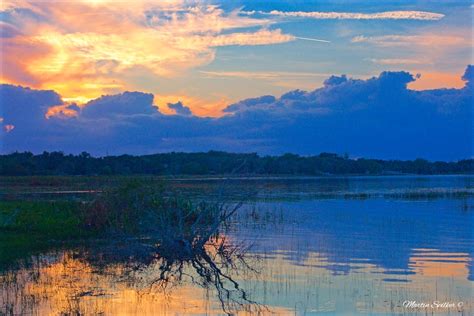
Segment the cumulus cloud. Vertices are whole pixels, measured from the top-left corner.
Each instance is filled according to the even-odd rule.
[[[253,15],[257,14],[264,15],[288,17],[310,18],[315,19],[344,19],[367,20],[429,20],[427,21],[443,19],[444,15],[439,13],[420,11],[393,11],[369,13],[353,12],[330,12],[308,11],[283,11],[273,10],[268,12],[264,11],[244,11],[243,14],[249,15]]]
[[[85,105],[81,112],[81,117],[92,118],[102,118],[118,116],[149,115],[157,113],[157,107],[153,106],[154,95],[150,94],[138,92],[125,92],[121,94],[103,96],[97,99],[91,101],[86,104]]]
[[[39,122],[44,123],[44,119],[47,112],[50,107],[58,106],[64,104],[59,94],[50,90],[36,90],[12,85],[2,84],[0,87],[0,116],[3,124],[11,124],[21,129],[25,127],[29,129],[35,124]]]
[[[226,112],[232,113],[241,111],[246,109],[251,108],[254,106],[258,106],[261,108],[266,105],[270,105],[275,103],[276,99],[275,97],[270,95],[265,95],[267,96],[263,96],[256,98],[252,98],[246,99],[230,105],[226,107],[223,111]]]
[[[178,103],[169,103],[167,104],[168,108],[172,110],[178,115],[188,116],[192,115],[192,113],[189,107],[182,105],[184,104],[180,101],[176,102]]]
[[[472,88],[474,85],[474,66],[472,65],[468,65],[465,72],[462,77],[462,81],[463,79],[466,83],[466,85]]]
[[[342,153],[347,152],[355,156],[410,159],[418,157],[448,160],[472,157],[473,66],[469,66],[462,77],[465,83],[464,88],[415,91],[406,87],[417,78],[408,72],[383,72],[378,76],[363,80],[350,78],[346,75],[329,77],[320,88],[310,91],[294,90],[277,97],[269,95],[243,100],[230,105],[225,110],[225,115],[217,118],[194,117],[180,101],[169,105],[178,115],[166,115],[154,106],[153,96],[145,93],[133,92],[104,96],[92,101],[81,109],[74,108],[76,116],[53,116],[46,120],[45,115],[51,107],[61,104],[61,97],[53,91],[41,91],[8,85],[0,86],[2,124],[4,132],[9,124],[15,128],[1,134],[4,153],[19,150],[63,150],[67,152],[79,152],[85,150],[98,155],[127,153],[138,154],[168,151],[198,151],[214,149],[218,150],[254,152],[276,154],[287,152],[303,154],[313,154],[325,151]]]

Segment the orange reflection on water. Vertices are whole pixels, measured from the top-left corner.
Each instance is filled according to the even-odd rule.
[[[467,279],[469,274],[468,265],[470,261],[469,254],[465,253],[447,253],[432,249],[414,249],[415,253],[410,259],[410,266],[414,271],[418,275],[433,277],[456,277],[462,279]]]
[[[10,272],[0,277],[0,306],[10,306],[12,313],[16,315],[30,314],[39,315],[96,315],[100,314],[109,315],[211,315],[224,314],[222,307],[212,288],[204,288],[190,282],[178,280],[163,284],[155,281],[159,279],[160,273],[160,261],[147,266],[143,269],[131,269],[121,264],[110,264],[103,268],[99,268],[80,258],[75,254],[68,251],[59,255],[50,255],[37,260],[32,267]],[[253,315],[255,310],[253,305],[244,303],[233,314],[238,315]],[[277,313],[279,315],[290,315],[289,309],[281,308],[262,309],[260,315]],[[219,244],[225,244],[229,242],[226,238],[219,238]],[[213,256],[216,251],[212,246],[209,250],[209,255]],[[193,275],[192,269],[185,269],[185,274]]]
[[[14,306],[14,314],[21,314],[28,313],[43,315],[76,314],[89,315],[105,314],[110,315],[151,315],[174,314],[212,314],[217,313],[209,292],[204,289],[185,284],[162,291],[158,291],[144,284],[124,282],[119,276],[122,271],[120,266],[108,268],[100,273],[90,265],[65,253],[59,261],[50,265],[45,265],[33,271],[21,270],[11,281],[9,286],[4,281],[3,292],[3,300],[9,292],[10,301]],[[18,296],[13,299],[11,295]]]
[[[469,254],[465,253],[450,253],[432,249],[413,249],[409,264],[410,274],[393,274],[382,266],[361,260],[347,263],[351,269],[347,274],[335,274],[328,267],[336,264],[323,253],[311,252],[299,263],[292,261],[285,252],[272,253],[271,257],[262,260],[262,268],[258,280],[248,280],[246,286],[256,293],[258,302],[269,306],[260,314],[294,315],[296,309],[301,308],[306,311],[317,312],[399,313],[408,312],[403,306],[404,300],[428,301],[436,299],[443,301],[465,301],[464,312],[472,311],[470,304],[466,299],[470,286],[468,279]],[[159,273],[158,264],[152,264],[142,271],[135,271],[128,275],[123,265],[110,265],[100,270],[96,267],[68,252],[55,258],[43,259],[34,268],[8,274],[0,283],[3,283],[0,306],[7,296],[7,302],[13,302],[15,314],[27,314],[50,315],[81,313],[87,315],[175,315],[192,314],[207,315],[224,314],[212,291],[186,282],[171,284],[165,290],[150,286]],[[253,315],[252,310],[245,305],[235,315]],[[230,239],[221,238],[219,244],[226,244]],[[212,256],[216,249],[210,248],[208,253]],[[400,281],[384,281],[400,279]],[[456,278],[456,283],[450,282]]]

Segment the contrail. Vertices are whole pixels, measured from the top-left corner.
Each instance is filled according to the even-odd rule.
[[[331,42],[327,40],[317,39],[312,38],[300,37],[295,37],[296,39],[305,40],[318,42],[331,43]]]

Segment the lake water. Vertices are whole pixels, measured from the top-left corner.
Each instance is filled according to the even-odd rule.
[[[244,179],[182,179],[173,181],[175,187],[197,199],[225,198],[230,203],[245,201],[225,230],[206,245],[206,253],[182,262],[171,262],[165,283],[162,277],[165,255],[159,255],[134,269],[120,261],[109,260],[104,267],[91,258],[89,246],[73,247],[35,254],[28,263],[2,273],[1,313],[52,315],[71,313],[119,315],[243,314],[314,315],[474,315],[474,270],[473,266],[474,248],[474,176],[434,176],[427,177],[292,178]],[[116,245],[112,252],[118,252],[130,246],[127,242]]]

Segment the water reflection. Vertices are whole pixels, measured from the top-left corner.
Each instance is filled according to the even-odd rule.
[[[229,315],[237,311],[259,311],[265,308],[252,299],[235,277],[243,273],[248,277],[258,273],[252,265],[256,257],[249,257],[246,247],[231,242],[225,235],[215,234],[201,245],[195,244],[189,247],[184,246],[171,248],[167,245],[133,240],[46,254],[35,257],[30,266],[26,266],[18,270],[11,270],[1,275],[2,295],[0,300],[1,312],[9,315],[38,314],[87,315],[104,313],[113,315],[122,314],[127,310],[132,314],[157,314],[176,312],[210,313],[219,310]],[[137,309],[132,312],[133,305]]]
[[[472,211],[465,211],[463,205],[467,203],[473,205],[473,199],[462,200],[454,199],[414,201],[377,199],[359,200],[348,200],[333,199],[329,200],[304,200],[288,202],[258,202],[258,208],[282,212],[282,218],[290,218],[277,227],[272,225],[262,226],[256,231],[252,226],[241,228],[241,235],[245,235],[247,239],[260,239],[254,250],[264,253],[273,253],[284,250],[289,261],[300,264],[306,260],[309,253],[323,253],[333,265],[328,264],[327,268],[336,274],[346,274],[351,271],[353,263],[369,262],[389,270],[410,270],[410,261],[420,248],[435,249],[445,253],[467,253],[471,259],[474,255],[474,237],[472,233],[474,226],[474,215]],[[472,261],[467,262],[469,271],[468,278],[473,279]]]
[[[269,225],[252,224],[240,227],[239,235],[258,241],[253,249],[266,259],[262,278],[268,281],[266,297],[261,301],[270,306],[294,306],[294,310],[302,313],[309,312],[359,314],[381,313],[390,314],[462,314],[467,315],[473,312],[473,275],[474,215],[469,207],[467,211],[464,205],[473,205],[473,200],[469,199],[405,200],[372,199],[364,200],[307,200],[272,202],[258,202],[258,208],[272,210],[288,220]],[[404,300],[462,302],[462,308],[440,309],[407,310],[403,305]]]
[[[3,273],[1,302],[2,312],[45,314],[73,313],[119,315],[212,314],[233,313],[237,314],[274,313],[280,315],[307,314],[384,315],[468,315],[473,313],[474,204],[472,196],[444,196],[437,199],[424,198],[416,199],[369,197],[365,199],[347,199],[339,195],[326,199],[316,199],[312,193],[289,199],[294,193],[322,191],[321,184],[312,187],[309,181],[296,185],[279,181],[261,184],[255,189],[246,184],[248,191],[259,192],[265,198],[247,204],[233,217],[227,230],[209,234],[198,242],[138,240],[119,240],[113,243],[50,252],[34,257],[33,265]],[[374,179],[332,181],[326,190],[360,192],[372,189],[384,192],[399,188],[460,190],[471,187],[472,177],[455,178],[449,177],[444,183],[441,178],[431,179],[393,179],[378,181]],[[408,309],[402,305],[407,299],[422,302],[463,302],[462,307]],[[216,192],[216,185],[202,186],[198,183],[195,189]]]
[[[435,249],[413,249],[413,253],[409,265],[411,270],[413,270],[413,274],[429,277],[444,277],[460,279],[469,279],[469,264],[471,260],[468,253],[445,253]]]

